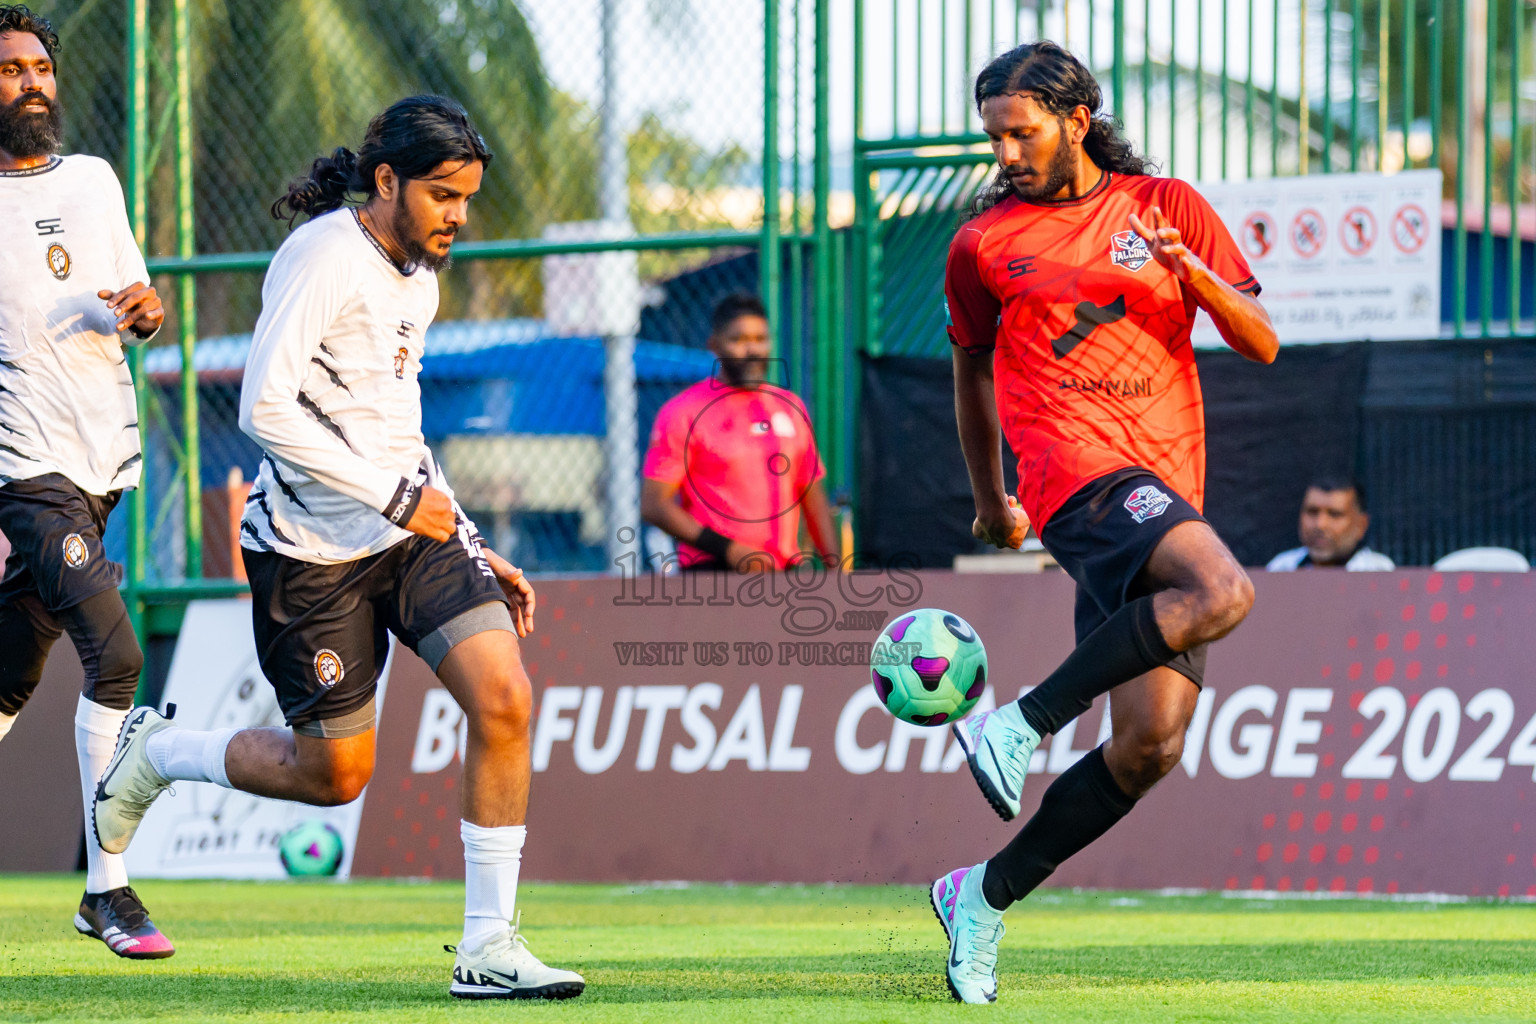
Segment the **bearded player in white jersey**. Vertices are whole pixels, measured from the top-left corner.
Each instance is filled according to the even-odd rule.
[[[41,679],[49,650],[65,630],[70,634],[85,673],[75,718],[76,745],[86,812],[132,702],[144,661],[119,591],[122,567],[108,560],[101,544],[107,518],[125,490],[137,486],[142,468],[134,389],[122,345],[140,343],[156,332],[165,317],[128,223],[122,191],[108,163],[86,155],[59,156],[64,124],[54,76],[57,39],[48,22],[20,5],[0,5],[0,230],[8,241],[0,250],[0,528],[12,546],[0,585],[0,742]],[[81,933],[102,940],[118,955],[139,960],[172,956],[175,947],[154,925],[129,882],[122,860],[87,841],[87,887],[73,923]]]
[[[580,974],[546,967],[529,951],[513,920],[531,769],[529,750],[530,682],[521,664],[517,639],[533,629],[534,593],[522,572],[486,548],[457,504],[422,437],[419,374],[425,332],[438,307],[437,279],[491,156],[460,105],[437,96],[401,99],[371,122],[356,156],[343,148],[320,160],[272,208],[279,219],[308,216],[280,248],[268,273],[242,389],[240,425],[265,451],[241,525],[242,552],[252,590],[254,629],[260,665],[276,691],[288,728],[195,732],[176,728],[149,707],[133,710],[95,797],[94,822],[103,849],[125,850],[150,803],[175,780],[202,781],[277,799],[332,806],[356,799],[372,775],[375,756],[375,688],[391,631],[430,665],[464,710],[468,724],[461,830],[466,860],[466,914],[449,992],[463,998],[568,998],[585,988]],[[368,197],[360,207],[346,204],[349,193]]]

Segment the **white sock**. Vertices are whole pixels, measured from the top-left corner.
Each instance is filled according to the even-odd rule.
[[[526,839],[526,826],[482,827],[461,819],[461,837],[465,850],[466,872],[466,904],[464,933],[461,945],[467,949],[478,949],[488,942],[509,932],[514,913],[522,850]]]
[[[208,782],[227,788],[234,788],[229,780],[225,760],[228,745],[239,730],[231,729],[208,731],[195,731],[170,728],[159,731],[145,742],[145,750],[152,767],[165,778],[174,781]]]
[[[89,700],[82,695],[78,700],[75,721],[75,737],[85,814],[91,815],[96,785],[111,759],[123,721],[128,716],[130,709],[117,710],[108,708]],[[85,826],[87,870],[86,893],[102,893],[128,884],[128,877],[121,855],[107,853],[100,849],[88,821]]]
[[[17,716],[0,714],[0,740],[10,731],[15,721]]]

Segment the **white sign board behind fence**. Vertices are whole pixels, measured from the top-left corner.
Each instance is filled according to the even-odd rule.
[[[1261,297],[1283,343],[1429,338],[1440,335],[1441,209],[1442,178],[1438,169],[1393,174],[1342,174],[1198,184],[1199,189],[1220,216],[1247,259],[1263,289]],[[1212,321],[1202,312],[1198,316],[1192,339],[1198,347],[1223,345]]]
[[[177,782],[153,803],[125,856],[129,873],[135,877],[273,879],[287,876],[276,851],[280,836],[299,823],[313,818],[334,825],[344,841],[344,854],[337,876],[349,876],[364,797],[338,807],[318,807],[258,797],[206,783]],[[272,686],[261,673],[254,645],[249,600],[212,600],[190,602],[178,640],[162,704],[176,703],[175,726],[195,730],[284,726]],[[389,669],[387,663],[377,688],[377,706],[382,709]]]

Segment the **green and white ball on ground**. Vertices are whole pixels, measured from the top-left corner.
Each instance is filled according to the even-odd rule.
[[[871,657],[871,680],[883,706],[899,719],[921,726],[943,725],[963,718],[975,705],[985,690],[987,675],[986,651],[976,631],[963,618],[942,609],[920,609],[902,613],[884,628],[873,646]]]
[[[338,871],[344,852],[344,842],[338,830],[329,823],[316,819],[310,819],[292,828],[282,836],[279,842],[279,857],[289,876],[331,876]]]

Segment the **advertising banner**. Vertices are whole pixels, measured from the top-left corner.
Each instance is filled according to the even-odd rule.
[[[7,784],[0,787],[0,867],[0,871],[73,871],[82,853],[84,817],[73,724],[84,672],[67,636],[53,646],[40,683],[0,745],[0,776]]]
[[[1229,182],[1201,182],[1197,187],[1220,216],[1247,259],[1263,289],[1261,299],[1284,343],[1432,338],[1440,331],[1441,171],[1419,170],[1394,174],[1335,174]],[[1200,312],[1192,338],[1199,347],[1223,344],[1210,318]]]
[[[536,693],[531,742],[534,775],[524,876],[550,880],[698,880],[916,883],[993,855],[1019,828],[999,821],[979,794],[948,731],[902,725],[881,708],[869,681],[869,645],[883,624],[911,607],[941,607],[966,617],[988,646],[990,684],[981,707],[1012,699],[1050,671],[1071,648],[1072,582],[1058,573],[1011,576],[900,572],[849,575],[538,580],[538,629],[521,647]],[[1536,896],[1536,629],[1536,575],[1410,572],[1255,574],[1257,601],[1250,619],[1214,648],[1180,764],[1104,839],[1062,866],[1051,884],[1120,888],[1191,888]],[[312,817],[332,821],[346,840],[346,870],[362,875],[461,877],[462,853],[458,837],[465,725],[461,712],[422,662],[402,647],[392,657],[373,780],[364,799],[341,809],[308,808],[180,782],[155,805],[127,856],[134,876],[274,877],[282,872],[273,844],[288,827]],[[78,792],[69,727],[80,668],[61,655],[0,751],[14,778],[33,780],[0,794],[0,820],[29,822],[0,843],[10,870],[69,870],[78,851]],[[183,630],[170,684],[179,724],[194,728],[279,723],[268,686],[253,665],[247,603],[194,604]],[[1109,734],[1103,700],[1037,751],[1023,797],[1026,817],[1055,778]]]
[[[988,647],[991,683],[981,706],[1012,699],[1055,667],[1071,646],[1072,582],[1061,575],[975,577],[927,571],[806,577],[543,581],[539,586],[539,629],[522,647],[537,693],[532,742],[534,777],[525,873],[540,879],[919,882],[990,856],[1017,831],[986,807],[948,730],[902,725],[881,709],[869,681],[869,645],[885,622],[906,608],[941,606],[969,619]],[[1256,574],[1257,603],[1251,619],[1214,648],[1181,763],[1113,832],[1058,870],[1053,885],[1536,895],[1536,691],[1529,668],[1536,658],[1536,577],[1408,572]],[[418,659],[400,651],[379,735],[379,764],[363,814],[354,871],[364,875],[460,876],[463,868],[457,835],[464,727],[460,711]],[[1053,779],[1109,734],[1102,701],[1037,751],[1024,796],[1026,817]]]
[[[343,856],[336,875],[345,879],[350,872],[359,819],[366,794],[340,807],[319,807],[263,798],[205,783],[177,782],[153,803],[124,857],[133,877],[274,879],[286,876],[277,848],[284,833],[304,821],[319,821],[335,827],[343,842]],[[245,600],[194,601],[188,606],[161,705],[176,704],[175,725],[196,730],[284,726],[273,689],[261,673],[252,636],[250,602]],[[378,701],[382,708],[391,666],[387,662],[379,684]]]

